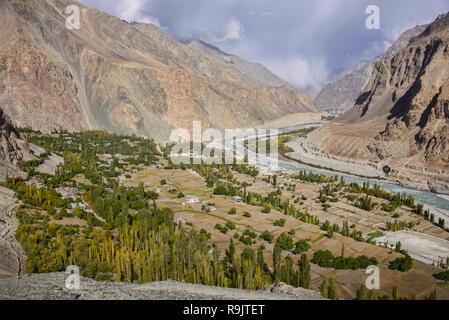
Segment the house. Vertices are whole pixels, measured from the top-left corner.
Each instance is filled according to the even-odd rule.
[[[75,188],[65,187],[60,187],[55,189],[61,196],[64,200],[64,198],[68,198],[75,199],[79,197],[80,193],[80,191],[79,190]]]
[[[85,203],[72,203],[72,209],[74,209],[78,207],[83,210],[85,211],[86,209]]]
[[[200,201],[198,197],[196,196],[188,195],[187,197],[186,195],[185,202],[187,204],[200,204]]]

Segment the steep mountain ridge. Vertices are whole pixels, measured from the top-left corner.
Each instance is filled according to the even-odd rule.
[[[358,96],[363,88],[368,82],[373,70],[374,62],[370,61],[368,62],[362,62],[356,66],[354,70],[346,72],[334,81],[328,84],[318,93],[314,99],[315,104],[322,110],[326,110],[339,109],[346,110],[353,106],[355,100]]]
[[[376,59],[372,61],[365,61],[361,62],[352,70],[345,71],[332,80],[314,97],[315,104],[322,110],[339,109],[345,111],[352,107],[355,104],[356,100],[368,82],[372,74],[375,62],[379,59]],[[422,25],[407,30],[393,43],[383,56],[384,58],[387,57],[392,56],[404,48],[418,35],[423,32],[426,26]]]
[[[384,58],[376,62],[371,79],[357,100],[355,106],[339,118],[316,131],[308,138],[308,142],[320,147],[322,152],[339,157],[375,163],[379,170],[383,169],[391,175],[399,179],[421,181],[431,190],[449,193],[449,37],[449,13],[439,18],[411,41],[409,45],[395,54]]]
[[[250,62],[237,56],[223,52],[218,48],[211,45],[201,40],[196,39],[188,42],[188,47],[201,54],[213,57],[221,61],[231,65],[251,79],[251,81],[277,87],[284,86],[289,86],[286,82],[274,74],[264,66],[262,64]]]
[[[26,142],[13,126],[9,118],[4,113],[0,107],[0,180],[3,180],[7,172],[10,174],[12,173],[20,175],[20,174],[17,168],[21,160],[27,161],[35,158],[29,144]]]
[[[256,126],[289,114],[318,112],[310,99],[286,87],[274,87],[256,83],[235,68],[210,57],[202,55],[175,40],[154,25],[130,24],[95,9],[88,8],[69,0],[0,0],[0,103],[15,126],[30,127],[46,132],[64,129],[71,131],[90,129],[104,129],[114,132],[147,136],[161,142],[167,139],[172,129],[178,127],[190,130],[194,120],[202,121],[203,128],[213,127],[217,129]],[[73,3],[81,8],[81,30],[68,30],[65,25],[65,8]]]

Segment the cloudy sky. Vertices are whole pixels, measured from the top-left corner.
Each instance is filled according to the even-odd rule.
[[[418,24],[424,24],[433,21],[438,15],[449,11],[449,0],[275,0],[89,0],[80,0],[85,6],[94,7],[129,21],[149,22],[159,26],[179,40],[198,38],[213,44],[225,51],[255,62],[260,62],[284,79],[301,88],[325,82],[331,77],[347,68],[351,68],[361,61],[371,59],[382,54],[389,45],[405,30]],[[368,16],[365,11],[369,5],[377,5],[380,10],[380,29],[366,29],[365,22]]]

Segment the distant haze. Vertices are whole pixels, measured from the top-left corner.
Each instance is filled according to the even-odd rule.
[[[280,0],[276,1],[268,0],[80,0],[85,6],[94,7],[129,21],[138,21],[156,24],[179,40],[197,38],[213,44],[225,51],[254,62],[262,63],[282,78],[296,86],[305,89],[311,86],[324,83],[334,75],[354,66],[362,60],[370,60],[384,53],[391,43],[395,41],[403,31],[418,24],[424,24],[433,21],[438,15],[449,11],[449,0],[434,0],[430,1],[414,0],[383,0],[379,1],[367,0]],[[365,28],[365,8],[369,5],[378,5],[381,11],[381,30],[369,30]]]

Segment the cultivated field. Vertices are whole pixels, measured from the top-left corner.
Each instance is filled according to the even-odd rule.
[[[203,178],[194,172],[187,170],[168,170],[153,168],[146,168],[136,173],[130,173],[131,178],[125,181],[136,187],[140,182],[144,183],[145,189],[159,192],[158,206],[166,206],[172,208],[175,213],[175,220],[194,226],[198,230],[203,229],[211,234],[211,240],[217,244],[223,254],[228,247],[230,239],[236,234],[240,235],[248,229],[259,235],[266,230],[272,233],[275,240],[280,234],[289,232],[295,242],[301,239],[307,240],[311,246],[308,255],[310,260],[316,250],[330,250],[335,256],[339,256],[344,243],[345,256],[357,257],[363,255],[378,259],[381,272],[381,288],[378,295],[390,294],[394,285],[400,285],[401,296],[416,295],[418,299],[427,295],[435,288],[439,298],[449,298],[449,286],[436,280],[433,275],[442,269],[414,259],[414,268],[408,272],[393,271],[388,268],[389,263],[402,255],[389,249],[335,234],[333,238],[326,237],[326,232],[321,230],[319,226],[305,223],[273,209],[270,213],[262,213],[262,208],[242,203],[236,203],[228,196],[217,196],[213,194],[213,188],[208,188]],[[385,231],[387,221],[393,221],[392,214],[381,210],[380,205],[384,200],[374,199],[379,205],[371,212],[357,208],[342,196],[326,212],[317,200],[321,184],[299,181],[286,176],[279,176],[278,181],[284,199],[289,199],[293,197],[304,196],[306,200],[296,203],[295,207],[302,211],[308,210],[310,214],[318,216],[321,222],[329,220],[331,224],[341,225],[347,220],[350,226],[360,231],[366,236],[375,232]],[[404,206],[394,211],[402,220],[416,224],[411,230],[424,233],[437,238],[429,238],[425,244],[417,244],[421,253],[425,257],[425,251],[430,251],[432,256],[444,254],[449,255],[449,247],[444,240],[449,239],[449,233],[434,225]],[[368,276],[363,270],[337,270],[324,268],[311,264],[311,287],[318,290],[323,278],[334,278],[342,298],[354,298],[356,292]],[[259,177],[255,178],[234,172],[234,176],[239,183],[249,183],[248,191],[265,195],[277,189]],[[410,233],[389,233],[389,243],[402,242],[405,249],[409,249],[412,256],[417,251],[409,244],[416,243],[416,239],[409,239]],[[272,252],[274,245],[257,237],[253,242],[252,247],[265,246],[265,261],[270,268],[272,264]],[[202,204],[185,204],[185,199],[176,197],[179,192],[186,196],[197,196]],[[224,233],[214,227],[218,224],[225,226],[229,222],[234,223],[236,228]],[[272,225],[277,219],[285,219],[285,225],[281,227]],[[437,251],[433,251],[432,241],[442,241]],[[212,206],[215,210],[208,212],[204,210],[202,203]],[[246,245],[234,239],[237,248],[243,249]],[[237,214],[232,215],[227,212],[235,206]],[[292,255],[295,263],[300,256]],[[247,212],[252,216],[244,217],[243,212]],[[167,180],[165,185],[160,185],[163,179]],[[284,257],[290,253],[284,252]]]

